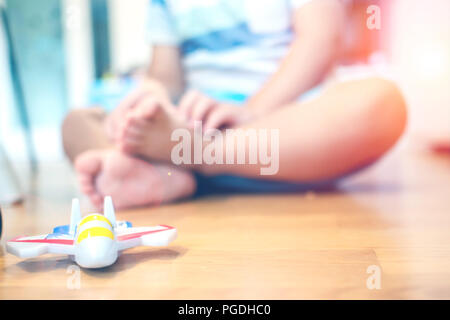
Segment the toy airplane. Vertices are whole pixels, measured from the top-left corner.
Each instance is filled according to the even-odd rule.
[[[111,265],[117,260],[119,252],[126,249],[142,245],[147,246],[166,246],[177,237],[177,232],[175,228],[163,225],[151,227],[132,227],[130,222],[124,221],[116,221],[114,209],[111,197],[104,197],[104,215],[93,213],[82,218],[78,199],[73,199],[72,206],[70,225],[61,226],[54,228],[53,233],[44,235],[27,237],[18,237],[7,242],[6,247],[8,252],[22,258],[30,258],[48,253],[69,255],[79,266],[86,268],[101,268]]]

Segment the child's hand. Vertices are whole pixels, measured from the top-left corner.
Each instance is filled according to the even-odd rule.
[[[221,103],[197,91],[189,91],[181,98],[178,109],[185,120],[192,124],[196,121],[201,121],[203,125],[204,129],[218,129],[224,127],[230,127],[238,125],[247,121],[254,117],[253,113],[246,107],[239,107],[231,104]]]

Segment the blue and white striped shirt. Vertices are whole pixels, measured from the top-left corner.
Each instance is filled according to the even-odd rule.
[[[291,25],[293,10],[307,3],[312,0],[150,0],[148,23],[149,39],[153,45],[171,45],[178,46],[182,52],[184,69],[188,86],[204,92],[219,91],[233,92],[244,95],[250,95],[259,89],[267,78],[275,72],[281,59],[285,56],[293,36]]]

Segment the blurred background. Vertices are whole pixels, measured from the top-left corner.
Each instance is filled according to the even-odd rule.
[[[62,119],[69,109],[100,103],[109,108],[114,108],[108,101],[121,93],[129,82],[128,74],[147,65],[151,55],[146,32],[147,0],[0,0],[2,11],[0,30],[0,145],[3,159],[7,157],[12,166],[47,161],[56,162],[64,160],[59,132]],[[347,10],[347,25],[345,39],[345,52],[338,72],[345,78],[364,73],[368,66],[389,77],[395,79],[404,92],[410,111],[408,131],[400,145],[404,148],[425,150],[435,141],[450,140],[450,0],[349,0],[344,2]],[[369,29],[366,22],[370,15],[367,10],[372,4],[380,7],[380,28]]]

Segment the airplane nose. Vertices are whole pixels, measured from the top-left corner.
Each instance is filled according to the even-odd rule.
[[[94,237],[85,240],[78,244],[75,256],[75,260],[81,267],[88,268],[99,268],[108,266],[112,264],[116,261],[118,255],[115,241],[106,237]]]

